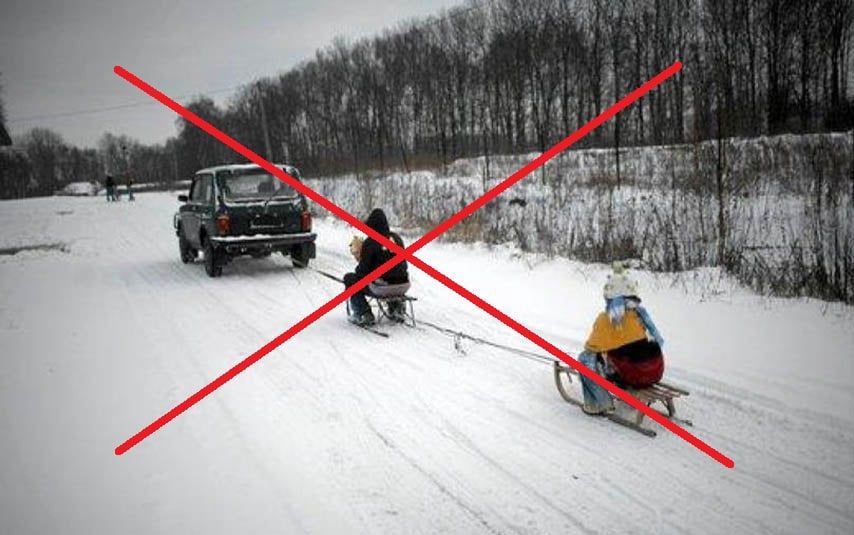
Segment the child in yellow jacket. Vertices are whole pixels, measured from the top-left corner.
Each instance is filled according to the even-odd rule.
[[[641,306],[636,282],[626,272],[622,265],[616,263],[613,271],[609,276],[602,292],[606,303],[605,310],[597,316],[583,352],[579,356],[580,362],[604,378],[615,381],[623,386],[642,388],[658,382],[663,374],[664,367],[661,349],[663,340],[648,312]],[[612,412],[614,408],[611,396],[607,391],[591,380],[582,375],[581,379],[584,398],[583,411],[588,414],[595,415]]]

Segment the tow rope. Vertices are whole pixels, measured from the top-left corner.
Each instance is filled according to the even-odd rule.
[[[555,359],[551,357],[501,344],[484,339],[473,335],[429,322],[419,318],[418,324],[424,325],[433,329],[443,334],[453,336],[455,348],[461,351],[460,340],[468,340],[475,343],[492,347],[517,355],[524,358],[545,364],[552,367]],[[343,279],[325,271],[314,267],[309,266],[309,269],[329,279],[337,282],[343,284]]]

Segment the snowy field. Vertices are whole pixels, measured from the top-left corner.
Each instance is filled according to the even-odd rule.
[[[341,306],[120,458],[112,453],[117,445],[339,292],[337,284],[310,270],[293,270],[285,257],[236,260],[219,280],[207,278],[200,264],[182,266],[170,220],[178,204],[170,194],[139,194],[137,203],[106,204],[102,198],[55,198],[0,202],[0,533],[726,533],[854,533],[854,308],[814,301],[765,299],[737,287],[713,270],[674,275],[640,274],[641,294],[665,336],[669,380],[692,391],[677,408],[696,425],[690,430],[736,461],[729,471],[666,430],[653,439],[581,413],[558,397],[548,365],[467,341],[457,350],[452,339],[430,329],[394,327],[388,340],[347,325]],[[426,247],[419,256],[573,355],[577,352],[599,307],[606,268],[521,254],[511,248],[439,243]],[[417,317],[527,350],[540,350],[420,272],[412,272]],[[315,221],[319,236],[317,268],[340,274],[353,266],[347,250],[350,229],[330,221]]]

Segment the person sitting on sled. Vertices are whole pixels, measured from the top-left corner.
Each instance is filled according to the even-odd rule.
[[[606,309],[597,316],[584,350],[577,359],[585,366],[621,387],[645,388],[659,381],[664,373],[664,362],[662,352],[663,339],[645,308],[640,305],[641,300],[638,296],[637,282],[630,278],[621,264],[615,264],[613,272],[609,275],[603,290]],[[613,400],[609,392],[582,374],[581,379],[584,401],[582,408],[585,413],[592,415],[606,414],[614,411]]]
[[[362,290],[350,297],[350,321],[362,325],[372,325],[375,319],[365,295],[381,297],[404,295],[410,286],[407,268],[407,262],[403,261],[395,266]],[[361,244],[356,237],[351,243],[351,252],[358,261],[355,271],[344,275],[343,280],[346,288],[351,286],[372,272],[394,256],[392,252],[369,236]],[[376,207],[365,222],[367,226],[389,239],[401,247],[405,244],[398,234],[391,232],[385,213]],[[404,304],[399,302],[389,303],[389,314],[395,321],[402,321],[405,313]]]

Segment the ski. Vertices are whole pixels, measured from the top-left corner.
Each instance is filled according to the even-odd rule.
[[[385,332],[381,331],[370,326],[365,326],[359,325],[359,327],[365,330],[374,334],[385,338],[389,338],[389,334]]]
[[[350,323],[359,328],[374,334],[385,338],[389,338],[389,334],[387,332],[381,331],[374,327],[370,325],[364,325],[356,323],[351,321]]]

